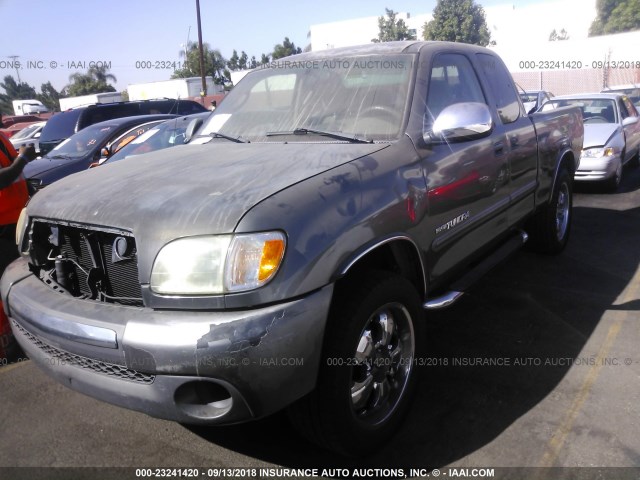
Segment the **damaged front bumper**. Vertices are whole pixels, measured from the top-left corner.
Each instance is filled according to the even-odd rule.
[[[285,303],[247,310],[216,312],[156,310],[83,300],[55,291],[30,274],[25,260],[19,259],[7,268],[0,284],[4,306],[16,338],[28,356],[50,375],[68,387],[104,401],[159,417],[185,423],[216,424],[236,423],[268,415],[290,404],[314,388],[321,355],[322,342],[333,286],[329,285],[302,298]]]

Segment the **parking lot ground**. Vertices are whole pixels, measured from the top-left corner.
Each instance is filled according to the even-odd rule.
[[[362,467],[409,468],[441,468],[543,467],[640,467],[640,260],[640,170],[628,170],[619,193],[605,195],[584,186],[575,194],[573,231],[567,250],[555,258],[522,251],[487,276],[453,308],[428,315],[427,356],[415,362],[420,381],[414,404],[402,429],[382,451],[363,459],[349,459],[321,450],[301,438],[280,414],[254,423],[222,428],[187,427],[108,405],[69,390],[47,378],[29,361],[0,368],[0,466],[113,466],[232,467],[349,468]]]

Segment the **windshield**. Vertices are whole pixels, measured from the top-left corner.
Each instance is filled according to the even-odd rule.
[[[540,111],[549,111],[559,107],[570,106],[577,106],[581,109],[584,123],[618,123],[616,113],[615,104],[614,100],[606,99],[593,99],[585,98],[583,99],[571,99],[553,100],[544,104]]]
[[[83,157],[101,147],[117,128],[115,125],[91,126],[84,129],[64,141],[58,145],[50,152],[45,156],[52,158],[62,158],[75,159]]]
[[[13,134],[12,140],[18,140],[22,139],[27,138],[42,128],[42,125],[38,124],[34,124],[24,128],[14,135]]]
[[[346,136],[382,141],[396,140],[401,133],[411,76],[413,56],[406,55],[382,56],[375,55],[348,58],[298,61],[290,60],[271,64],[248,75],[232,90],[203,127],[199,135],[205,136],[217,133],[250,141],[336,141],[336,139],[321,135],[317,131],[336,133]],[[274,135],[292,133],[286,136]],[[220,137],[217,141],[226,141]]]
[[[124,159],[125,157],[137,155],[158,150],[177,145],[184,145],[185,133],[188,123],[184,121],[178,121],[178,119],[166,121],[148,130],[133,140],[108,159],[105,163],[110,163]]]

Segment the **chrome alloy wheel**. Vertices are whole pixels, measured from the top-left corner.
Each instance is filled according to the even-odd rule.
[[[569,224],[570,208],[570,195],[568,183],[562,183],[559,189],[556,210],[556,234],[558,240],[562,240],[565,236]]]
[[[389,303],[376,310],[369,318],[360,336],[353,360],[352,370],[351,399],[353,411],[358,419],[373,425],[382,422],[393,413],[402,397],[412,371],[415,351],[415,341],[412,320],[408,311],[401,303]]]

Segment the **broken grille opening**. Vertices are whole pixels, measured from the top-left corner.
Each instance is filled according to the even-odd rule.
[[[113,232],[75,226],[36,221],[31,231],[31,267],[46,284],[59,291],[64,291],[76,297],[103,302],[134,306],[144,306],[138,277],[136,240],[127,232]]]

